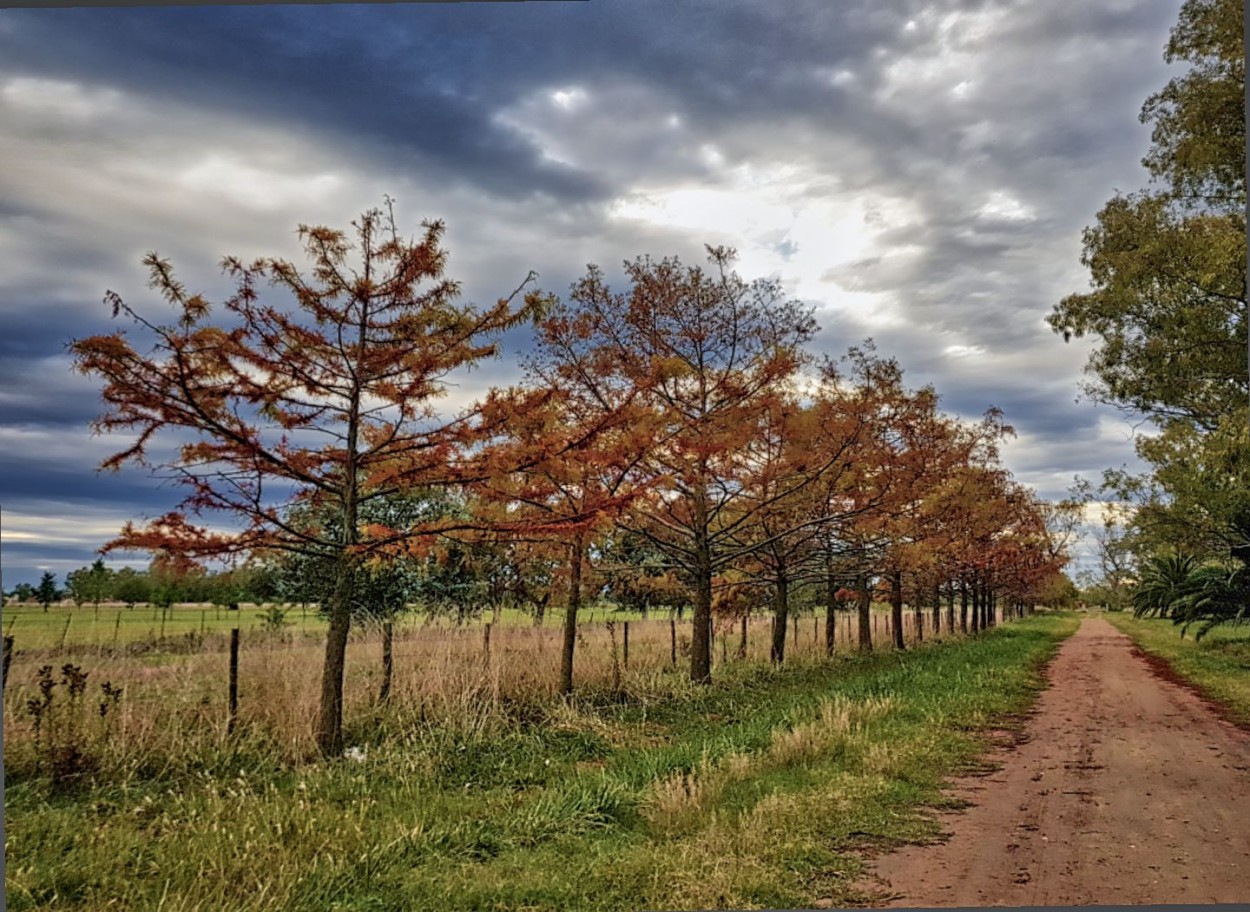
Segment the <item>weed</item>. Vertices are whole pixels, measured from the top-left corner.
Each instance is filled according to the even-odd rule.
[[[40,666],[36,676],[36,687],[40,695],[27,701],[26,712],[31,719],[38,767],[56,787],[63,787],[75,782],[96,767],[97,761],[88,748],[87,715],[84,698],[87,688],[88,674],[76,665],[67,662],[61,669],[60,680],[54,678],[52,665]],[[122,690],[105,681],[100,686],[101,696],[94,713],[98,720],[98,737],[106,741],[111,733],[111,724],[122,694]]]

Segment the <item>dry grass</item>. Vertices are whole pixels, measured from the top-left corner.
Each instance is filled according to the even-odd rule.
[[[204,757],[232,752],[243,738],[282,764],[295,765],[313,757],[312,721],[317,715],[324,644],[322,631],[295,628],[277,633],[246,629],[240,654],[238,721],[233,738],[227,734],[228,637],[225,633],[187,634],[138,647],[114,648],[110,645],[24,648],[19,638],[5,692],[4,736],[9,773],[20,775],[36,762],[33,724],[25,705],[37,695],[35,680],[39,666],[74,663],[88,674],[88,692],[77,710],[79,729],[99,770],[117,775],[182,766],[194,769]],[[519,714],[548,718],[561,707],[557,694],[561,630],[553,626],[495,625],[487,654],[482,625],[455,626],[406,618],[395,627],[393,696],[385,708],[376,703],[381,684],[381,632],[377,627],[356,627],[348,647],[344,713],[349,743],[404,736],[413,726],[435,723],[467,733],[484,730]],[[669,619],[630,620],[628,663],[624,655],[624,624],[616,623],[617,660],[624,669],[620,690],[635,702],[672,694],[689,665],[689,620],[676,624],[676,667]],[[613,698],[613,642],[602,621],[580,626],[575,671],[577,691],[593,698]],[[771,618],[752,619],[745,658],[739,658],[740,626],[732,620],[715,630],[712,664],[767,664]],[[824,661],[823,619],[807,615],[789,630],[786,664],[801,665]],[[820,748],[816,728],[790,730],[774,750],[797,757]],[[95,717],[101,683],[122,688],[122,699],[107,724]],[[851,617],[840,617],[835,648],[841,653],[854,648]],[[883,617],[878,623],[878,648],[889,648]],[[673,784],[674,794],[704,787]]]
[[[670,836],[688,832],[701,827],[731,785],[777,770],[805,765],[817,760],[831,758],[862,734],[865,725],[889,712],[895,703],[891,698],[871,698],[855,700],[839,696],[822,701],[816,718],[809,722],[773,730],[769,747],[760,753],[731,753],[714,762],[705,754],[694,769],[679,772],[657,781],[643,800],[643,814],[655,833]]]

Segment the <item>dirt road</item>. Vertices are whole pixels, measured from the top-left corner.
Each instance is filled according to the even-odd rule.
[[[987,777],[959,781],[951,792],[975,805],[942,818],[952,837],[945,844],[908,848],[875,859],[875,878],[885,906],[943,906],[1222,903],[1250,901],[1250,734],[1224,721],[1190,691],[1157,677],[1133,650],[1131,640],[1101,618],[1091,617],[1063,645],[1049,669],[1050,684],[1017,745],[998,758],[1005,766]]]

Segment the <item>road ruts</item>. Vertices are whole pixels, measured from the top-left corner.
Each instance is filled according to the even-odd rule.
[[[946,906],[1219,903],[1250,902],[1250,734],[1223,720],[1189,690],[1159,678],[1133,650],[1131,640],[1100,617],[1090,617],[1061,647],[1048,670],[1049,684],[1017,745],[999,756],[1004,768],[989,776],[958,782],[952,792],[975,805],[942,818],[950,840],[938,845],[911,847],[876,858],[871,888],[877,888],[880,906]]]

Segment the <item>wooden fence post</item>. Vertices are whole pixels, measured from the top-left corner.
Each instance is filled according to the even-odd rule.
[[[629,621],[623,622],[623,660],[624,668],[628,671],[629,663]]]
[[[67,614],[65,624],[61,636],[58,648],[59,651],[64,651],[68,632],[72,618],[72,614]]]
[[[232,734],[235,728],[237,717],[238,693],[239,627],[231,629],[229,665],[228,698],[228,716],[227,733]]]
[[[486,664],[490,662],[491,651],[490,647],[491,631],[492,626],[490,622],[486,622],[484,626],[483,641],[483,657]]]
[[[0,692],[2,692],[7,683],[14,645],[14,637],[5,635],[3,638],[3,649],[2,672],[3,676],[0,680]]]
[[[671,664],[673,668],[677,668],[677,646],[676,623],[674,616],[670,615],[670,629],[671,651]]]
[[[388,620],[383,625],[382,653],[383,677],[379,697],[379,701],[384,703],[388,701],[391,689],[393,666],[393,623]]]
[[[615,629],[615,621],[607,620],[606,627],[609,635],[611,647],[612,671],[612,684],[614,694],[619,694],[621,687],[621,670],[618,660],[617,643]]]

